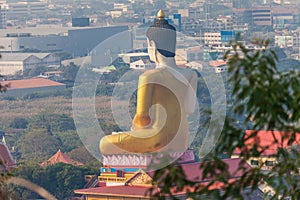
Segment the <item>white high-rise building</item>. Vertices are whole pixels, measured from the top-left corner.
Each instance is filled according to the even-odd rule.
[[[6,18],[8,8],[7,4],[3,3],[4,4],[0,4],[0,29],[5,29],[6,27],[6,21],[7,23]]]
[[[8,3],[8,7],[7,16],[8,19],[13,19],[21,17],[30,16],[38,14],[42,14],[46,12],[47,12],[48,6],[48,5],[47,1],[42,2],[42,1],[38,2],[24,2]]]

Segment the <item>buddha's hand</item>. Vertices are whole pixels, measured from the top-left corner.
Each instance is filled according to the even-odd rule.
[[[151,122],[151,119],[149,115],[142,115],[136,114],[133,120],[132,127],[131,129],[134,130],[148,128]]]

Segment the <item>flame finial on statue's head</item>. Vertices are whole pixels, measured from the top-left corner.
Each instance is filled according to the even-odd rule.
[[[164,19],[165,15],[164,11],[161,9],[160,9],[157,14],[157,17],[160,21],[160,19]]]

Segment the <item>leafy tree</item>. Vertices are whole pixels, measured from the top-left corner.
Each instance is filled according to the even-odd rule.
[[[103,82],[112,83],[110,82],[115,82],[119,81],[119,80],[124,74],[130,70],[131,69],[127,66],[122,66],[113,71],[107,74],[103,74],[101,77],[101,79]],[[130,81],[132,80],[134,79],[130,79]]]
[[[10,85],[8,84],[1,84],[0,82],[0,93],[3,92],[5,92]],[[0,79],[2,77],[0,74]],[[1,55],[0,57],[1,59]]]
[[[79,70],[79,66],[78,66],[72,62],[69,65],[60,67],[59,69],[62,71],[63,71],[64,74],[63,75],[66,80],[74,82],[78,71]]]
[[[87,150],[84,146],[83,146],[77,148],[72,150],[72,151],[68,153],[68,156],[73,159],[80,162],[84,163],[84,164],[95,161],[96,160]],[[100,163],[98,161],[98,167]]]
[[[202,160],[201,167],[203,171],[203,178],[208,177],[212,179],[207,185],[201,187],[195,183],[185,179],[184,172],[175,165],[157,171],[153,182],[157,182],[165,193],[171,193],[170,187],[174,186],[180,191],[183,185],[191,186],[196,190],[187,192],[188,196],[196,199],[201,195],[205,195],[214,199],[243,199],[242,193],[247,188],[256,189],[262,182],[266,182],[275,189],[275,194],[268,194],[274,199],[280,198],[281,199],[289,198],[294,199],[299,199],[300,195],[299,179],[300,156],[298,148],[293,148],[289,149],[279,148],[275,156],[278,161],[272,169],[268,172],[262,171],[260,167],[246,170],[240,162],[239,170],[243,170],[243,174],[239,180],[231,182],[227,179],[229,173],[227,164],[221,159],[225,152],[229,157],[236,148],[241,148],[241,157],[245,160],[262,155],[269,148],[254,144],[249,148],[245,148],[245,141],[257,136],[257,131],[253,131],[251,136],[244,138],[244,134],[245,130],[277,130],[287,133],[282,135],[282,140],[287,140],[290,146],[294,142],[296,134],[299,134],[300,103],[300,71],[292,70],[282,72],[277,69],[277,57],[275,52],[268,48],[269,41],[255,41],[255,44],[262,46],[261,50],[254,50],[246,49],[240,42],[234,41],[232,43],[233,50],[226,53],[226,57],[229,67],[228,71],[229,79],[229,83],[232,87],[231,95],[232,99],[231,115],[226,115],[225,124],[222,133],[214,149],[206,156]],[[216,183],[224,185],[222,192],[209,188]],[[273,143],[280,146],[279,141],[273,138]],[[239,118],[240,122],[237,124],[235,118]],[[159,196],[159,192],[153,196]]]
[[[37,66],[39,67],[35,67],[30,69],[25,69],[23,73],[23,76],[26,77],[34,77],[39,75],[46,71],[47,71],[47,67],[43,66]]]
[[[21,129],[26,129],[28,124],[28,122],[25,118],[19,117],[17,117],[13,119],[9,126],[12,128]]]
[[[17,142],[17,145],[21,154],[22,159],[26,160],[31,159],[35,160],[36,162],[40,162],[44,160],[49,158],[51,156],[60,148],[59,143],[59,141],[54,137],[50,135],[46,129],[30,129],[27,133],[21,136]]]
[[[57,52],[59,53],[54,53],[54,55],[59,57],[60,59],[61,60],[65,60],[73,58],[71,57],[73,56],[69,53],[65,52]]]
[[[81,140],[80,139],[76,131],[67,131],[65,132],[55,132],[54,135],[60,142],[61,144],[61,150],[64,152],[70,152],[72,150],[77,148],[78,147],[82,146]]]
[[[80,189],[85,185],[84,178],[85,175],[96,174],[97,172],[87,167],[79,167],[62,163],[57,164],[48,166],[49,167],[43,168],[38,165],[27,164],[20,167],[15,171],[15,177],[21,177],[34,183],[44,188],[52,194],[58,199],[63,199],[68,198],[74,195],[73,191],[76,189]],[[22,198],[20,199],[36,199],[40,197],[38,195],[26,189],[16,186],[10,186],[11,191],[12,190]]]
[[[99,96],[112,96],[113,91],[114,87],[113,85],[109,84],[101,84],[97,86],[96,91],[96,95]]]
[[[71,130],[75,130],[76,128],[73,119],[67,115],[63,114],[53,114],[41,113],[31,118],[28,127],[30,128],[34,128],[32,129],[38,128],[42,128],[46,129],[50,132],[61,132]]]

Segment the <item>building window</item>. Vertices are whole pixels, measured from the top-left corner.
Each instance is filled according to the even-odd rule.
[[[259,162],[258,164],[258,160],[251,160],[250,163],[251,165],[258,166]]]
[[[266,161],[265,164],[267,166],[274,166],[274,162],[272,161]]]

